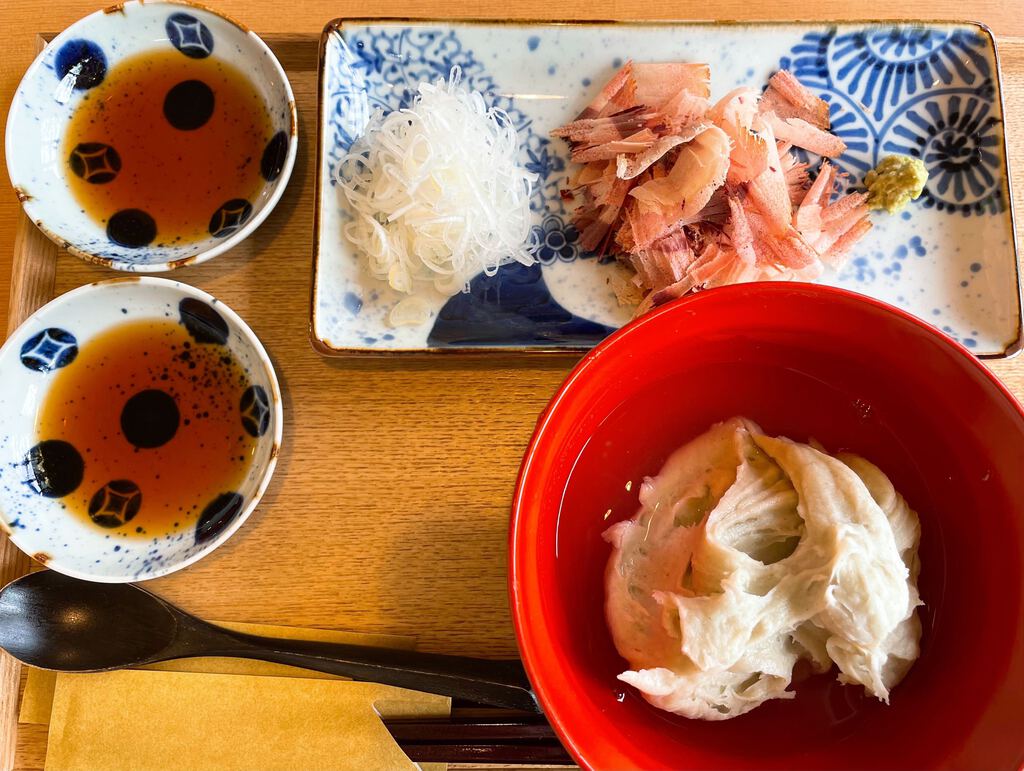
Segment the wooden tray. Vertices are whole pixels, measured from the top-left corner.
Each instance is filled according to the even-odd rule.
[[[243,316],[268,349],[281,381],[286,414],[283,449],[275,476],[257,512],[230,541],[197,565],[146,585],[189,610],[210,618],[415,635],[422,649],[455,654],[510,657],[517,654],[506,591],[506,529],[515,476],[537,416],[576,358],[448,357],[437,359],[378,358],[327,360],[312,350],[309,340],[318,34],[264,36],[289,74],[298,105],[301,146],[291,182],[275,211],[256,233],[236,249],[208,263],[174,272],[173,277],[212,292]],[[76,286],[116,275],[61,252],[26,219],[21,225],[15,247],[9,320],[11,329],[47,300]],[[43,769],[47,728],[16,724],[20,670],[5,653],[0,660],[0,769]],[[1024,38],[999,40],[1005,81],[1006,119],[1012,167],[1024,170]],[[0,583],[29,571],[29,560],[5,540],[0,541]],[[1020,398],[1024,393],[1024,357],[991,366]],[[1018,208],[1024,206],[1019,176],[1015,188]]]

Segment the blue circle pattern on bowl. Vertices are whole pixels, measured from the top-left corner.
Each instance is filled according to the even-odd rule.
[[[77,341],[73,334],[63,329],[53,327],[45,329],[29,338],[21,347],[21,363],[29,369],[41,372],[47,372],[61,368],[73,362],[77,355],[78,349]]]
[[[806,31],[777,61],[832,105],[833,131],[847,143],[848,151],[836,162],[851,185],[887,154],[902,153],[923,159],[931,179],[916,206],[956,216],[1003,217],[1007,204],[1002,128],[988,40],[971,28],[897,25],[846,27]],[[528,269],[514,263],[501,268],[495,277],[478,276],[471,282],[469,293],[456,295],[442,308],[424,343],[428,347],[488,345],[593,345],[608,334],[612,327],[587,320],[594,302],[608,302],[585,295],[575,298],[571,311],[552,299],[542,268],[592,259],[576,245],[578,237],[560,193],[568,172],[567,151],[537,130],[530,115],[505,93],[475,50],[464,43],[457,28],[430,28],[378,25],[352,27],[336,38],[341,53],[327,58],[329,92],[324,161],[332,184],[337,163],[360,134],[373,109],[391,111],[409,105],[420,82],[446,77],[454,64],[462,68],[465,85],[487,95],[510,116],[521,137],[520,161],[540,178],[530,205],[537,219],[532,232],[539,264]],[[926,229],[909,236],[893,231],[894,251],[858,255],[831,283],[876,295],[916,312],[972,348],[979,333],[955,300],[941,307],[917,308],[920,301],[898,284],[905,261],[934,249]],[[318,304],[319,320],[333,340],[343,336],[358,347],[392,339],[388,331],[358,319],[375,297],[349,287],[337,287]],[[965,308],[977,306],[975,280],[979,274],[973,269],[959,279]],[[550,43],[540,29],[516,55],[539,56]],[[338,332],[345,327],[360,329],[358,342]],[[798,149],[796,153],[815,167],[818,158]],[[618,68],[624,61],[615,56],[610,65]]]
[[[49,223],[46,217],[36,219],[47,234],[83,258],[123,270],[163,270],[178,266],[239,232],[258,210],[271,204],[275,189],[288,162],[293,114],[291,103],[278,110],[268,103],[270,119],[277,128],[260,158],[260,174],[266,184],[257,203],[234,197],[211,214],[208,232],[212,241],[175,245],[173,241],[150,248],[158,233],[152,214],[138,209],[127,209],[111,214],[104,237],[69,238],[68,221]],[[35,80],[26,75],[17,96],[36,122],[52,123],[52,116],[35,114],[56,108],[68,120],[78,102],[75,92],[84,92],[101,84],[118,51],[125,48],[123,40],[107,30],[104,41],[75,36],[45,50],[40,74]],[[183,10],[175,4],[131,4],[130,21],[140,27],[133,34],[148,36],[153,45],[169,44],[188,57],[197,59],[211,56],[217,47],[216,34],[198,15],[207,15],[212,23],[222,24],[233,34],[246,34],[223,19],[198,8]],[[67,169],[93,184],[104,184],[114,180],[122,170],[121,158],[114,147],[101,143],[84,143],[72,150]],[[43,177],[17,181],[19,198],[31,200],[40,196],[32,191],[55,183]],[[97,23],[90,17],[76,24],[75,28],[103,30],[104,14]],[[53,94],[53,102],[37,106],[27,80],[41,94]],[[182,111],[194,112],[194,93],[181,103]],[[263,48],[264,61],[255,66],[272,71],[269,52]],[[57,136],[54,140],[58,151],[62,136]],[[253,77],[261,78],[259,69],[253,69]],[[235,45],[236,52],[242,53],[241,45]]]
[[[91,184],[105,184],[114,180],[121,171],[121,159],[115,148],[104,143],[95,142],[79,143],[72,151],[69,158],[70,171]]]
[[[104,52],[97,44],[85,39],[74,39],[65,43],[58,49],[54,63],[55,75],[62,81],[67,77],[75,90],[87,90],[98,85],[104,80],[107,70],[107,61]]]
[[[125,537],[125,528],[144,506],[145,491],[130,479],[113,479],[92,494],[87,511],[98,529],[91,529],[64,513],[61,499],[80,488],[85,461],[80,451],[60,436],[38,436],[35,424],[36,409],[45,395],[49,377],[59,369],[75,366],[80,341],[70,328],[47,326],[41,329],[33,316],[4,346],[5,356],[16,351],[24,374],[10,373],[8,388],[0,390],[0,408],[6,413],[19,412],[0,435],[0,518],[20,548],[31,547],[33,556],[67,573],[97,580],[139,580],[164,574],[200,558],[220,536],[234,527],[250,502],[258,500],[270,475],[263,477],[265,467],[276,457],[280,428],[268,437],[272,425],[280,425],[280,403],[269,395],[277,391],[256,354],[226,320],[215,299],[178,283],[149,279],[150,285],[120,281],[102,286],[116,291],[101,312],[106,319],[88,318],[89,337],[128,319],[155,317],[153,299],[146,287],[156,284],[156,292],[173,287],[161,296],[162,315],[184,325],[195,343],[229,348],[253,381],[242,394],[237,407],[239,427],[260,442],[247,476],[239,490],[219,493],[204,506],[194,526],[153,538]],[[35,401],[31,409],[18,408],[26,393]],[[173,292],[182,287],[189,294],[181,300]],[[61,309],[60,314],[68,318],[75,314]],[[76,313],[95,315],[81,308]],[[37,315],[48,316],[46,307]],[[132,288],[143,286],[141,294]]]
[[[168,39],[175,48],[188,57],[199,59],[208,57],[213,53],[214,45],[214,37],[209,27],[188,13],[178,12],[169,15],[165,25]]]
[[[50,328],[31,337],[22,348],[22,364],[36,372],[47,372],[68,366],[73,363],[77,349],[74,336],[65,330]],[[47,446],[59,448],[59,452],[77,459],[78,467],[83,463],[81,452],[58,437],[45,439],[33,446],[26,455],[24,464],[28,472],[26,483],[45,497],[61,498],[77,490],[78,483],[59,484],[57,496],[40,490],[41,484],[49,484],[49,470],[43,472],[42,467],[59,467],[65,464],[58,462],[47,463],[49,452]],[[179,322],[186,327],[197,343],[226,346],[228,339],[228,327],[216,310],[198,300],[190,300],[192,307],[187,310],[180,306]],[[244,500],[236,491],[219,495],[205,507],[194,530],[195,543],[204,543],[228,526],[241,511]],[[263,435],[269,426],[270,410],[263,386],[254,385],[247,388],[240,405],[239,422],[248,433],[255,437]],[[110,483],[96,494],[107,502],[96,507],[110,510],[112,501],[119,514],[120,525],[129,522],[135,514],[125,515],[121,509],[135,503],[142,491],[129,479],[126,484]],[[223,330],[221,334],[211,335],[209,329]],[[200,324],[194,322],[198,315],[203,316]],[[199,315],[192,309],[202,305]],[[261,406],[255,407],[258,393]],[[129,486],[134,489],[129,492],[123,489]],[[59,341],[55,346],[51,343],[55,338]]]

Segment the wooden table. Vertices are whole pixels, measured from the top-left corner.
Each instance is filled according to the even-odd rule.
[[[383,631],[416,636],[422,649],[462,654],[509,656],[517,652],[506,599],[505,531],[515,474],[538,413],[571,366],[573,358],[390,360],[326,361],[311,351],[308,334],[314,170],[310,153],[300,152],[291,183],[278,207],[254,237],[228,255],[173,275],[215,293],[251,322],[274,359],[284,388],[286,424],[283,454],[274,481],[251,523],[221,549],[187,571],[153,582],[151,588],[195,612],[211,618]],[[651,5],[610,0],[570,0],[556,7],[545,0],[523,0],[513,5],[487,0],[368,0],[356,8],[317,0],[286,5],[268,0],[221,0],[217,8],[244,21],[259,33],[314,33],[333,17],[358,10],[358,15],[565,18],[707,18],[709,6],[701,0]],[[967,5],[953,0],[868,0],[858,3],[822,0],[813,7],[814,18],[968,18],[988,23],[999,39],[1005,81],[1006,117],[1018,212],[1024,215],[1024,11],[1018,0],[984,0]],[[5,34],[0,66],[0,105],[5,116],[15,88],[36,51],[35,32],[59,30],[97,7],[89,0],[4,0],[0,21]],[[713,11],[719,19],[799,18],[805,15],[806,0],[719,0]],[[13,194],[0,200],[0,298],[9,295],[12,251],[22,213]],[[14,768],[42,769],[46,739],[45,727],[21,726]],[[56,291],[114,274],[62,255]],[[314,143],[316,99],[312,88],[296,89],[302,143]],[[991,365],[1018,396],[1024,398],[1024,359]],[[309,576],[302,588],[282,593],[282,576]],[[284,280],[267,286],[260,279],[285,261]],[[286,66],[316,67],[314,61],[285,62]],[[319,426],[322,430],[297,433],[296,426]],[[0,771],[12,761],[0,757]]]

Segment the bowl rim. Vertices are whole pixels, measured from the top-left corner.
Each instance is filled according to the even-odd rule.
[[[554,689],[548,688],[543,671],[546,667],[539,662],[543,641],[526,613],[524,575],[533,572],[533,563],[525,558],[525,536],[522,532],[523,522],[537,517],[528,513],[525,503],[526,494],[535,484],[532,472],[546,442],[551,423],[563,403],[573,397],[578,384],[614,347],[623,345],[627,338],[667,315],[684,312],[690,305],[699,304],[704,295],[725,296],[731,294],[758,293],[782,295],[796,291],[809,297],[873,307],[899,322],[908,322],[941,344],[954,356],[967,361],[969,367],[982,374],[1024,421],[1024,406],[988,368],[962,344],[916,316],[883,301],[845,289],[806,282],[754,282],[715,288],[677,299],[633,320],[606,338],[579,361],[553,395],[539,416],[520,465],[511,505],[508,536],[508,598],[518,647],[526,672],[546,716],[561,741],[577,763],[584,769],[596,768],[587,758],[588,753],[568,731],[564,715],[552,707]],[[531,604],[537,614],[537,604],[535,598]]]
[[[297,155],[298,141],[298,122],[296,102],[288,76],[277,57],[262,38],[242,23],[228,15],[193,0],[128,0],[116,6],[95,11],[75,21],[51,39],[35,57],[16,86],[8,114],[5,129],[6,166],[10,183],[26,215],[43,234],[75,256],[88,262],[124,272],[139,273],[158,273],[205,262],[237,246],[258,228],[276,207],[290,181]],[[28,79],[37,72],[52,49],[75,37],[78,30],[88,22],[109,17],[114,9],[122,15],[133,6],[175,6],[194,9],[215,16],[243,33],[257,49],[265,54],[283,86],[288,105],[288,149],[282,171],[273,184],[273,188],[264,206],[241,228],[227,238],[189,256],[157,263],[139,264],[112,257],[104,257],[85,250],[48,226],[45,221],[33,215],[35,197],[26,191],[24,184],[15,178],[12,160],[16,155],[13,146],[13,127],[23,109],[22,91]],[[253,78],[247,73],[243,73],[250,82]]]
[[[47,313],[73,302],[86,295],[103,294],[109,287],[127,284],[138,284],[166,289],[183,297],[198,299],[211,305],[226,319],[230,330],[237,331],[246,343],[254,352],[267,377],[271,389],[272,417],[271,452],[268,460],[261,471],[256,489],[234,521],[215,538],[188,558],[160,566],[144,576],[123,574],[113,575],[95,574],[62,565],[59,556],[50,555],[44,566],[74,578],[101,583],[122,583],[147,581],[174,573],[206,557],[232,537],[258,506],[273,476],[282,445],[284,416],[281,389],[273,363],[263,344],[243,319],[225,303],[203,290],[173,279],[148,276],[126,276],[113,278],[82,285],[54,298],[28,316],[6,339],[0,349],[0,362],[13,354],[19,344],[19,334],[26,325],[42,321]],[[10,541],[25,554],[32,556],[32,550],[20,543],[17,531],[11,531],[7,524],[10,518],[4,514],[0,503],[0,525]]]

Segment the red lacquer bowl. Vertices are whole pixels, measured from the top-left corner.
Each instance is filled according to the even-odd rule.
[[[511,603],[522,655],[545,711],[567,748],[585,768],[616,769],[1018,769],[1024,757],[1024,410],[970,353],[923,323],[890,306],[840,290],[801,284],[755,284],[709,291],[659,309],[613,335],[580,362],[542,415],[521,468],[509,532]],[[864,695],[863,688],[836,683],[835,672],[798,683],[795,700],[771,702],[743,717],[712,723],[678,718],[650,706],[615,676],[626,668],[614,647],[603,618],[603,572],[609,551],[600,534],[609,524],[635,514],[639,480],[658,471],[670,452],[717,421],[739,414],[755,420],[769,433],[821,441],[830,451],[851,450],[880,465],[921,516],[922,654],[887,706]]]

